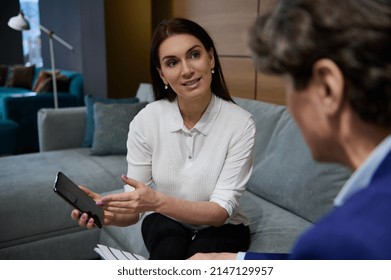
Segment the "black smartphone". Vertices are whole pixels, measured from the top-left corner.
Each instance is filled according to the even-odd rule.
[[[97,227],[101,228],[104,214],[104,212],[102,208],[96,205],[96,202],[91,198],[82,190],[74,182],[61,172],[58,172],[55,180],[54,187],[54,191],[70,204],[77,209],[83,213],[87,213],[89,217],[93,218],[94,222]]]

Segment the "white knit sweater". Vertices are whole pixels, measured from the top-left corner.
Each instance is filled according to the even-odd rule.
[[[255,138],[255,124],[250,113],[230,102],[225,101],[213,94],[209,106],[198,123],[190,131],[185,127],[176,101],[160,100],[149,104],[136,116],[130,124],[127,146],[128,176],[148,184],[153,183],[156,190],[167,195],[190,201],[211,201],[217,203],[227,211],[230,217],[226,223],[248,225],[248,220],[239,207],[239,199],[251,174],[253,161],[253,149]]]

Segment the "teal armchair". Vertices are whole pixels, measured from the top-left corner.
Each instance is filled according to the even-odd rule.
[[[0,120],[10,120],[18,124],[18,129],[16,134],[16,141],[15,145],[14,154],[30,152],[37,152],[39,149],[38,140],[37,113],[40,108],[54,108],[54,102],[53,93],[43,93],[33,94],[30,89],[24,88],[0,87]],[[60,70],[60,74],[69,78],[69,90],[65,92],[58,91],[58,101],[59,107],[67,107],[84,106],[83,75],[78,72],[66,70]],[[42,68],[36,68],[32,84],[32,88]],[[15,141],[11,139],[2,139],[3,142],[11,141]],[[43,69],[48,71],[48,69]]]

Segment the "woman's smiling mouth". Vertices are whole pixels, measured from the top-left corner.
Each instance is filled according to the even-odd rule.
[[[198,79],[193,79],[186,82],[181,85],[183,85],[187,87],[195,87],[201,79],[202,78],[196,78]]]

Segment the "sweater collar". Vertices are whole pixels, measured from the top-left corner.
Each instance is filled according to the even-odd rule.
[[[208,135],[208,134],[212,128],[213,124],[217,117],[220,111],[221,107],[222,100],[213,93],[211,100],[206,110],[199,121],[197,123],[190,131],[197,131],[204,135]],[[184,125],[184,121],[180,112],[178,102],[176,98],[174,101],[170,103],[169,110],[169,117],[168,119],[169,123],[168,125],[170,132],[176,132],[181,130],[186,132],[190,132]]]

